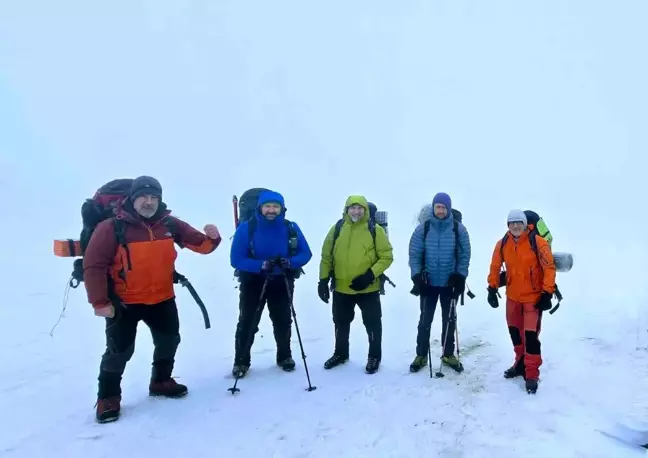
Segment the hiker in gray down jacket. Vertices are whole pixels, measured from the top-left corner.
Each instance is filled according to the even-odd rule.
[[[409,246],[409,263],[413,285],[411,293],[420,297],[420,308],[421,312],[418,325],[416,356],[410,367],[410,371],[417,372],[428,364],[429,338],[437,302],[441,302],[442,314],[442,335],[443,353],[441,361],[458,372],[464,371],[461,362],[454,356],[455,342],[455,321],[451,319],[451,301],[456,301],[464,291],[469,269],[471,250],[469,234],[464,225],[454,218],[450,196],[445,193],[437,193],[434,198],[428,219],[419,224],[412,235]],[[428,228],[427,236],[424,235],[426,224]]]

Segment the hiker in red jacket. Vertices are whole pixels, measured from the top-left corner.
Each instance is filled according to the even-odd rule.
[[[172,216],[162,201],[162,189],[160,183],[152,177],[143,176],[134,180],[129,198],[125,200],[115,217],[104,220],[97,225],[84,254],[84,281],[89,301],[93,307],[96,315],[106,318],[106,349],[101,361],[96,416],[98,423],[119,419],[121,396],[121,378],[127,363],[133,355],[138,321],[144,321],[151,331],[154,345],[153,366],[149,389],[150,395],[176,397],[187,395],[187,386],[176,383],[171,377],[177,348],[180,342],[179,325],[173,282],[177,254],[174,243],[201,254],[211,253],[220,245],[221,237],[215,225],[205,225],[203,234],[186,223]]]

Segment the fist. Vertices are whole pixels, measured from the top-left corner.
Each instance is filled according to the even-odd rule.
[[[220,233],[218,229],[215,225],[211,224],[208,224],[204,226],[204,233],[211,239],[215,239],[213,240],[220,238]]]
[[[94,310],[94,314],[101,317],[108,318],[113,318],[115,314],[115,309],[113,305],[110,305],[99,308],[95,308]]]

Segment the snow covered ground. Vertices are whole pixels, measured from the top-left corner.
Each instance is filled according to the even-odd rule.
[[[312,457],[631,457],[644,455],[599,433],[617,421],[648,421],[648,317],[645,187],[648,105],[645,19],[648,5],[640,0],[607,2],[549,0],[534,4],[510,1],[400,2],[192,1],[43,2],[26,0],[0,3],[0,190],[4,205],[0,235],[3,245],[0,299],[0,457],[157,457],[161,456]],[[50,337],[62,306],[71,261],[52,256],[52,239],[78,235],[81,203],[99,186],[114,177],[157,175],[173,213],[198,227],[214,221],[226,239],[216,253],[205,257],[182,251],[177,268],[191,279],[211,313],[213,328],[205,331],[199,311],[186,290],[178,290],[182,338],[175,374],[191,391],[182,401],[147,397],[151,339],[143,325],[124,379],[123,418],[107,426],[94,424],[96,377],[103,346],[102,320],[93,316],[82,288],[70,292],[65,316]],[[315,254],[296,290],[295,305],[315,391],[308,392],[296,334],[292,346],[299,370],[287,375],[274,366],[274,341],[266,311],[253,351],[252,369],[234,397],[229,392],[238,296],[229,262],[232,196],[254,186],[273,187],[285,195],[290,217],[301,225]],[[324,234],[339,216],[346,196],[360,192],[388,212],[396,260],[388,273],[398,286],[384,296],[384,356],[380,372],[365,375],[366,338],[358,313],[352,329],[352,361],[344,367],[325,372],[321,366],[334,347],[330,308],[316,298],[317,267]],[[541,384],[537,396],[527,396],[519,380],[503,380],[501,373],[513,360],[503,309],[492,310],[485,301],[486,275],[494,243],[503,233],[509,208],[534,208],[544,216],[555,237],[554,250],[574,253],[575,268],[557,278],[565,300],[559,311],[543,320]],[[478,297],[459,308],[460,348],[466,371],[439,379],[407,372],[414,353],[418,306],[410,291],[407,245],[418,210],[440,190],[450,193],[470,232],[473,248],[469,285]],[[439,355],[440,316],[433,325],[435,355]]]

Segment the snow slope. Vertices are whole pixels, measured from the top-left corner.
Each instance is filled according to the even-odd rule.
[[[645,224],[646,117],[648,67],[644,58],[646,3],[641,1],[447,2],[331,2],[193,1],[36,2],[0,2],[0,193],[4,196],[0,296],[0,457],[73,457],[191,455],[257,457],[519,457],[630,457],[643,455],[598,433],[616,420],[648,420],[648,338]],[[181,252],[177,268],[190,278],[211,312],[213,328],[205,331],[198,309],[185,289],[178,291],[183,335],[175,375],[191,389],[184,400],[149,399],[146,393],[152,347],[146,328],[140,326],[136,352],[125,373],[122,420],[101,426],[93,422],[98,362],[103,349],[102,320],[93,316],[82,289],[70,291],[66,314],[52,335],[48,334],[60,313],[71,262],[52,256],[52,239],[78,235],[80,203],[114,176],[157,175],[173,212],[198,227],[212,221],[221,227],[226,242],[210,257]],[[315,391],[308,392],[296,336],[292,343],[299,370],[287,375],[274,368],[274,342],[266,313],[253,352],[253,368],[234,397],[228,391],[238,299],[228,258],[232,195],[254,186],[274,187],[285,195],[290,215],[303,229],[316,255],[297,286],[295,305]],[[379,374],[365,375],[366,338],[358,313],[352,329],[352,361],[345,367],[325,372],[321,365],[334,348],[330,309],[316,297],[317,266],[323,237],[351,193],[362,193],[388,212],[396,260],[388,273],[398,286],[384,297],[384,360]],[[555,250],[574,253],[574,271],[557,277],[566,300],[559,311],[545,320],[541,338],[545,360],[539,394],[529,397],[518,382],[500,377],[513,358],[502,307],[494,311],[485,303],[485,280],[493,246],[504,231],[509,208],[532,207],[544,215],[555,237]],[[466,372],[437,379],[407,371],[415,349],[417,299],[408,294],[407,244],[419,209],[440,189],[450,193],[471,234],[473,251],[469,284],[478,297],[459,309],[460,345]],[[439,355],[440,318],[433,325],[435,355]]]

